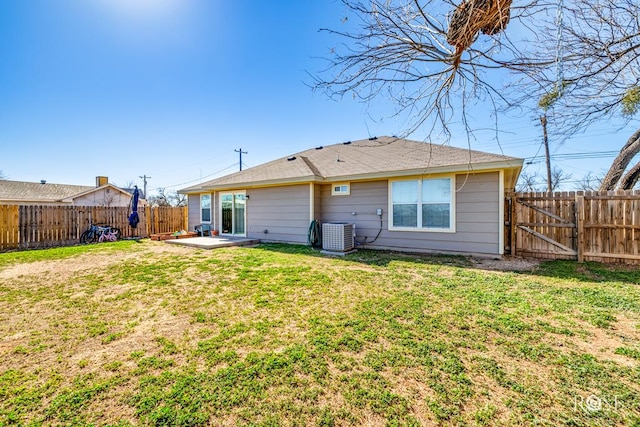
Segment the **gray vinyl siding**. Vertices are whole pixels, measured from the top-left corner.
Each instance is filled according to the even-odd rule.
[[[201,194],[188,194],[188,226],[190,231],[193,231],[195,226],[202,223],[201,218],[201,213],[200,198]],[[216,224],[217,216],[216,210],[217,206],[216,198],[219,197],[214,193],[201,193],[211,195],[211,219],[210,224],[214,225]]]
[[[461,175],[456,176],[457,197],[456,208],[457,212],[456,225],[456,235],[464,236],[465,241],[459,241],[469,248],[465,252],[493,254],[500,254],[499,237],[503,219],[503,214],[500,210],[500,199],[505,196],[500,193],[500,175],[496,172],[465,176]]]
[[[247,202],[247,237],[268,241],[299,243],[306,243],[310,217],[310,188],[309,184],[288,186],[252,189],[246,191],[249,198]]]
[[[371,241],[379,231],[380,235],[374,243],[365,243],[364,247],[397,250],[484,254],[499,255],[500,199],[499,182],[500,176],[498,172],[467,175],[456,175],[456,199],[455,206],[456,216],[455,233],[443,232],[388,231],[388,181],[362,182],[351,183],[351,194],[347,196],[331,196],[331,185],[323,185],[319,195],[322,199],[322,209],[317,215],[322,222],[347,222],[354,223],[356,227],[356,240],[362,242]],[[375,214],[378,208],[383,208],[382,230],[380,231],[380,218]]]
[[[200,199],[199,194],[188,194],[188,227],[189,231],[193,231],[196,225],[200,224]]]
[[[386,212],[387,206],[387,180],[371,182],[350,182],[350,195],[331,195],[332,185],[322,185],[316,195],[320,197],[322,201],[320,210],[316,213],[316,217],[322,222],[347,222],[356,224],[356,239],[363,242],[366,238],[373,239],[380,229],[380,218],[376,214],[376,209],[383,208],[383,229],[381,236],[385,233],[387,226]]]
[[[390,231],[388,220],[388,197],[389,181],[350,182],[350,195],[332,196],[330,184],[314,184],[314,217],[322,222],[345,222],[354,223],[356,227],[356,240],[365,244],[360,247],[406,251],[498,255],[500,251],[500,230],[502,219],[500,212],[500,174],[496,172],[466,175],[462,174],[455,176],[456,191],[455,202],[455,232]],[[270,241],[307,244],[307,236],[310,219],[310,184],[250,189],[245,192],[249,197],[246,208],[247,237]],[[200,223],[200,196],[191,194],[189,198],[189,229]],[[219,192],[212,199],[212,215],[217,221]],[[377,208],[383,210],[382,220],[376,213]],[[379,234],[377,240],[370,242]]]

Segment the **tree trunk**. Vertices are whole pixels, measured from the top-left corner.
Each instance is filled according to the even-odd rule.
[[[628,140],[612,163],[610,168],[602,182],[600,187],[600,191],[607,191],[615,189],[629,163],[630,163],[634,156],[640,152],[640,128],[634,132],[634,133]]]
[[[618,188],[624,190],[631,190],[637,183],[640,179],[640,161],[628,171],[621,180]]]

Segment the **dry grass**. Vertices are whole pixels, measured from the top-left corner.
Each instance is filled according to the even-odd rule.
[[[0,255],[0,424],[65,425],[500,425],[629,425],[640,420],[640,296],[638,271],[592,264],[511,262],[512,273],[503,264],[456,257],[425,257],[363,251],[340,260],[324,257],[304,247],[273,245],[205,251],[146,241]],[[596,396],[602,404],[598,411],[584,405],[587,396]]]

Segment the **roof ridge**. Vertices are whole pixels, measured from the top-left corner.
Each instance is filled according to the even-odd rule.
[[[315,176],[321,177],[325,177],[324,176],[312,161],[306,156],[300,156],[300,157]]]
[[[55,186],[78,187],[92,187],[91,185],[73,184],[67,184],[48,182],[43,183],[42,181],[20,181],[14,180],[2,179],[0,182],[1,183],[19,184],[22,185],[26,184],[33,185],[40,185]]]

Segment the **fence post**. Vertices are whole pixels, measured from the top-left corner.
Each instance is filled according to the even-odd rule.
[[[575,205],[576,213],[575,213],[577,222],[576,227],[577,232],[576,235],[576,239],[577,261],[581,263],[584,262],[584,230],[585,212],[584,195],[576,195],[576,201]]]
[[[19,206],[15,205],[0,205],[0,250],[11,250],[19,247]]]
[[[516,203],[517,198],[515,193],[511,193],[510,196],[510,248],[511,256],[516,256],[517,249],[516,246],[516,224],[517,220]]]
[[[182,229],[188,231],[189,231],[188,224],[188,208],[187,206],[183,206],[181,209],[181,217],[183,226]]]
[[[146,228],[147,237],[149,237],[153,232],[153,223],[152,225],[153,219],[153,208],[150,206],[145,207],[147,219]]]

